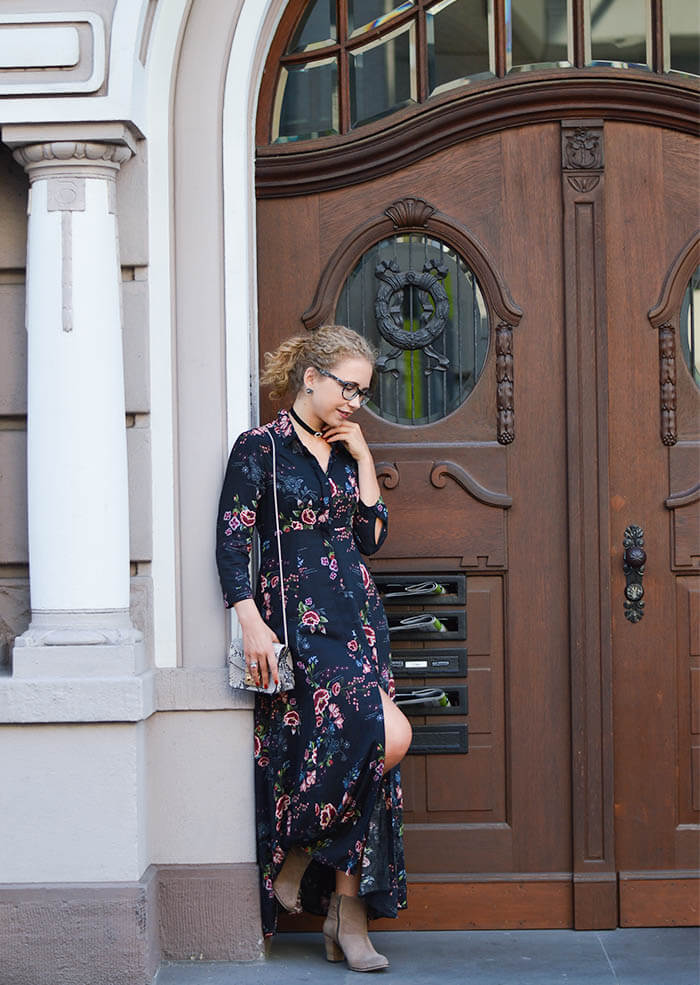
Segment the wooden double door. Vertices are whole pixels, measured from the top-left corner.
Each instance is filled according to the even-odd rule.
[[[467,750],[410,754],[403,765],[409,904],[399,928],[605,927],[697,922],[700,785],[700,588],[697,579],[697,389],[675,339],[683,293],[697,262],[697,148],[689,135],[641,124],[572,119],[520,127],[474,138],[382,176],[306,194],[260,198],[258,205],[259,350],[269,350],[287,335],[344,318],[338,306],[349,277],[374,244],[402,236],[426,236],[454,248],[477,278],[488,314],[489,337],[486,357],[468,399],[430,423],[398,423],[370,411],[360,412],[390,511],[390,535],[371,567],[380,580],[466,577],[466,606],[456,596],[442,609],[416,598],[417,612],[465,614],[466,638],[402,639],[395,646],[424,658],[426,652],[467,649],[467,675],[405,677],[399,684],[466,687],[467,700],[453,712],[413,717],[417,726],[467,726]],[[646,562],[629,576],[644,588],[642,600],[626,600],[625,533],[646,551]],[[263,393],[262,418],[274,410]]]

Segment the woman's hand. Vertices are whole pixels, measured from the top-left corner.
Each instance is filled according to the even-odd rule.
[[[364,460],[372,461],[372,456],[359,424],[353,421],[347,420],[341,424],[326,427],[323,432],[324,439],[329,442],[341,441],[352,456],[358,463]]]
[[[267,688],[270,680],[278,684],[278,666],[272,643],[279,643],[277,636],[263,620],[253,599],[246,599],[234,604],[241,627],[246,664],[251,677],[256,685]]]
[[[380,498],[380,491],[376,475],[374,461],[359,424],[352,421],[344,421],[341,425],[329,427],[323,431],[323,436],[328,442],[341,441],[358,464],[358,481],[361,501],[368,506],[374,506]],[[378,542],[380,536],[383,523],[378,517],[375,522],[375,537]]]

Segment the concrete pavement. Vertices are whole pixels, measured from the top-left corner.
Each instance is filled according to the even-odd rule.
[[[350,971],[344,963],[332,964],[325,960],[320,934],[279,934],[273,940],[268,960],[249,964],[184,962],[162,965],[155,985],[357,985],[364,981],[400,985],[595,985],[700,985],[700,933],[697,928],[634,929],[582,932],[563,930],[515,931],[379,932],[371,935],[377,949],[389,957],[391,964],[388,970],[364,978]]]

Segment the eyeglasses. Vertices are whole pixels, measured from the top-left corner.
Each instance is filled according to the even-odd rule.
[[[318,369],[319,374],[334,380],[342,387],[342,395],[345,400],[351,401],[359,396],[361,406],[365,404],[371,399],[372,395],[371,389],[362,389],[355,383],[342,380],[330,372]]]

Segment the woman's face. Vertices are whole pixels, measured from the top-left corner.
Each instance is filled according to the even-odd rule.
[[[329,425],[336,425],[349,418],[360,407],[360,397],[357,396],[350,400],[343,396],[343,387],[336,379],[320,374],[317,369],[308,369],[305,375],[305,383],[313,389],[313,393],[309,396],[311,410],[324,422]],[[348,357],[339,361],[331,370],[334,376],[347,383],[351,383],[364,390],[369,387],[372,376],[372,365],[362,357]]]

